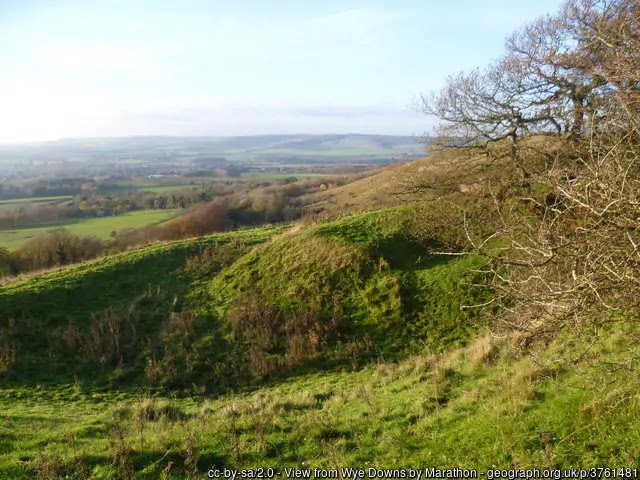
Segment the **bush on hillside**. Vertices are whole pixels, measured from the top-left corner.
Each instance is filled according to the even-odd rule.
[[[300,311],[284,311],[264,302],[252,295],[246,295],[238,300],[230,310],[228,316],[233,338],[247,346],[247,350],[252,372],[259,378],[267,376],[281,369],[294,367],[316,357],[328,341],[337,335],[339,328],[339,320],[337,316],[327,317],[314,310]]]

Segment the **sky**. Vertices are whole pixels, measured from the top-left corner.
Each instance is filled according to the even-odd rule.
[[[357,133],[421,135],[429,132],[435,121],[422,115],[416,105],[420,95],[440,89],[448,75],[486,65],[502,53],[505,37],[525,23],[559,8],[561,0],[518,1],[508,0],[195,0],[0,0],[0,143],[37,141],[76,137],[147,135],[242,135],[288,133]]]

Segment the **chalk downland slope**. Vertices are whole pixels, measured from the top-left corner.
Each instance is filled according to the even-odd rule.
[[[146,385],[159,388],[190,388],[194,381],[213,392],[234,385],[251,384],[274,375],[363,362],[382,355],[396,358],[429,344],[436,351],[465,341],[476,327],[459,308],[459,300],[472,304],[486,297],[487,291],[471,286],[477,274],[470,272],[479,259],[431,256],[427,249],[439,240],[423,241],[411,235],[412,207],[403,207],[358,215],[333,222],[307,227],[261,229],[207,236],[198,239],[155,244],[0,287],[0,308],[5,352],[4,381],[22,383],[54,383],[79,381],[97,385]]]
[[[335,218],[341,215],[367,211],[373,209],[403,205],[409,202],[421,202],[473,191],[489,179],[501,180],[513,173],[513,166],[506,161],[490,162],[485,156],[469,154],[463,155],[455,151],[446,151],[410,162],[393,164],[381,168],[375,174],[351,183],[314,194],[307,207],[310,213],[323,214],[327,218]]]
[[[148,246],[0,287],[0,478],[185,478],[215,467],[338,467],[555,468],[602,466],[640,468],[638,352],[636,322],[603,322],[598,328],[565,330],[549,339],[501,327],[499,311],[460,308],[486,302],[493,294],[482,285],[482,260],[472,256],[438,256],[430,251],[459,249],[460,224],[437,196],[451,195],[482,207],[483,193],[473,188],[479,172],[500,175],[476,158],[474,170],[443,156],[393,168],[362,181],[325,194],[361,199],[361,193],[417,184],[429,192],[438,174],[442,176],[432,200],[351,215],[333,221],[234,232]],[[370,208],[375,202],[365,196],[359,209]]]

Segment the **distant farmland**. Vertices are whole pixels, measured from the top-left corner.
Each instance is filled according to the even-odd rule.
[[[5,247],[11,250],[18,249],[31,239],[44,234],[51,230],[64,227],[77,236],[95,236],[102,239],[108,238],[113,230],[117,232],[128,229],[136,229],[151,225],[158,225],[176,217],[180,211],[173,209],[166,210],[147,210],[131,212],[122,215],[74,219],[68,219],[37,226],[19,229],[0,231],[0,247]]]
[[[68,202],[72,200],[72,196],[48,196],[44,197],[29,197],[0,200],[0,211],[5,210],[15,210],[32,206],[41,206],[61,204]]]

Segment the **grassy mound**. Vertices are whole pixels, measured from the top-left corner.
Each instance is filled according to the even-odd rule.
[[[218,306],[220,316],[246,295],[257,296],[265,303],[284,310],[310,310],[339,317],[347,331],[373,336],[379,348],[389,347],[396,352],[405,351],[398,348],[397,341],[409,346],[426,345],[435,350],[451,347],[451,342],[463,342],[468,338],[467,331],[473,328],[470,318],[459,309],[461,304],[479,302],[488,292],[469,286],[477,277],[471,270],[482,262],[476,258],[454,259],[450,257],[429,255],[428,250],[437,240],[420,241],[408,234],[415,208],[402,207],[371,212],[285,234],[274,241],[258,247],[213,278],[208,287],[212,300],[209,304]]]
[[[220,391],[287,375],[330,368],[354,368],[373,359],[397,359],[424,348],[439,351],[465,342],[476,328],[473,310],[461,312],[460,303],[480,303],[489,293],[472,285],[478,276],[472,270],[479,260],[429,256],[426,243],[406,234],[414,209],[397,208],[372,212],[306,228],[252,230],[150,246],[5,286],[0,292],[0,365],[5,383],[81,383],[108,388],[136,388],[142,385],[182,391]]]
[[[211,274],[258,244],[281,232],[281,228],[213,235],[196,239],[151,245],[113,256],[52,272],[23,281],[0,287],[0,372],[4,374],[5,380],[23,382],[68,382],[74,379],[91,378],[97,380],[108,378],[109,366],[120,365],[119,372],[138,361],[140,345],[159,336],[172,312],[179,311],[187,300],[187,294],[198,287],[199,275],[196,268],[188,269],[189,261],[205,249],[215,250],[217,257],[206,266]]]

